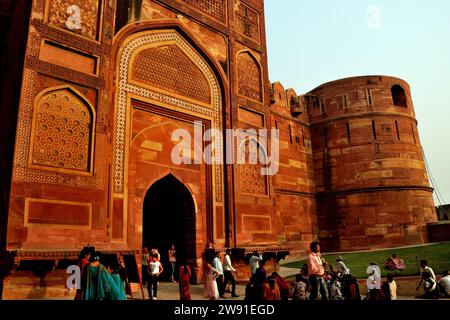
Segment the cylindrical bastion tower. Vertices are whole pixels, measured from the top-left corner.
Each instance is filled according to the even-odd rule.
[[[427,224],[436,220],[433,199],[422,152],[409,85],[401,79],[385,76],[363,76],[339,80],[324,84],[302,97],[310,115],[312,143],[318,198],[318,217],[321,242],[325,250],[352,250],[418,244],[428,241]]]

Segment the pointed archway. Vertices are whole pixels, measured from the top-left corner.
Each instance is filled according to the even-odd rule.
[[[179,181],[175,176],[170,174],[154,183],[147,192],[144,200],[143,213],[143,246],[149,248],[158,248],[161,255],[161,262],[167,272],[163,272],[162,279],[167,281],[169,274],[170,266],[168,258],[168,251],[171,245],[174,244],[177,252],[177,262],[193,264],[196,258],[195,205],[191,194],[184,184]]]

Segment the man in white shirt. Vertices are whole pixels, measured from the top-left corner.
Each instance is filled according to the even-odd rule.
[[[426,272],[427,272],[430,274],[430,278],[436,282],[436,277],[434,272],[433,269],[428,266],[428,262],[425,260],[420,260],[420,264],[421,270],[420,278],[416,288],[417,293],[422,285],[424,280],[423,274]]]
[[[221,298],[225,299],[224,294],[224,289],[225,289],[223,285],[224,277],[224,272],[222,263],[220,257],[220,251],[216,251],[216,255],[212,262],[213,268],[216,269],[219,274],[219,275],[216,279],[218,289],[220,297]]]
[[[223,288],[225,289],[229,281],[231,283],[232,287],[232,297],[235,298],[239,297],[236,293],[236,281],[233,275],[236,271],[233,267],[231,261],[231,249],[227,249],[224,258],[223,269],[224,267],[224,279]]]
[[[263,259],[262,255],[255,250],[249,260],[249,263],[251,272],[251,276],[253,276],[256,272],[260,265],[260,261],[264,260]]]
[[[368,291],[367,300],[378,300],[380,295],[381,285],[381,271],[379,267],[376,262],[371,262],[365,273],[369,274],[369,275],[367,279],[366,284]]]

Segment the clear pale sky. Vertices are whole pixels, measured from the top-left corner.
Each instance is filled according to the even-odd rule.
[[[293,87],[298,94],[307,92],[321,84],[330,81],[351,76],[376,74],[396,76],[405,80],[410,84],[423,148],[430,164],[431,172],[446,203],[450,203],[450,146],[448,141],[450,126],[450,0],[372,0],[265,0],[269,71],[269,77],[272,82],[281,81],[286,88]]]

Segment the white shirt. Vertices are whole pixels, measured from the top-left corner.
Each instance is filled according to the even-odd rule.
[[[250,258],[249,262],[250,264],[251,274],[254,275],[259,267],[259,262],[263,260],[262,259],[261,255],[257,256],[252,255]]]
[[[439,284],[443,285],[444,288],[447,295],[450,295],[450,275],[447,275],[439,280]]]
[[[223,267],[225,271],[233,271],[234,273],[235,269],[232,266],[230,255],[226,254],[228,255],[225,255],[224,260]]]
[[[149,264],[149,269],[151,274],[154,275],[158,274],[159,273],[162,266],[160,262],[158,261],[154,262],[152,260]]]
[[[429,273],[431,278],[435,281],[436,281],[436,277],[434,272],[433,269],[428,266],[422,268],[420,276],[419,283],[418,282],[417,287],[420,287],[422,285],[423,281],[423,274],[424,272],[428,272]]]
[[[376,289],[381,289],[381,271],[378,265],[371,265],[366,269],[367,274],[371,274],[370,275],[367,280],[367,286],[369,290]]]
[[[397,298],[397,286],[395,281],[391,281],[393,282],[389,282],[389,288],[390,292],[391,300],[396,300]]]
[[[366,283],[367,289],[370,290],[376,289],[376,284],[375,286],[376,282],[375,277],[372,275],[368,277]]]
[[[223,266],[221,262],[219,257],[215,257],[213,260],[213,268],[217,270],[217,272],[221,275],[223,275]]]
[[[337,270],[340,275],[341,276],[345,275],[350,274],[350,270],[345,264],[343,261],[338,261],[337,264]]]

